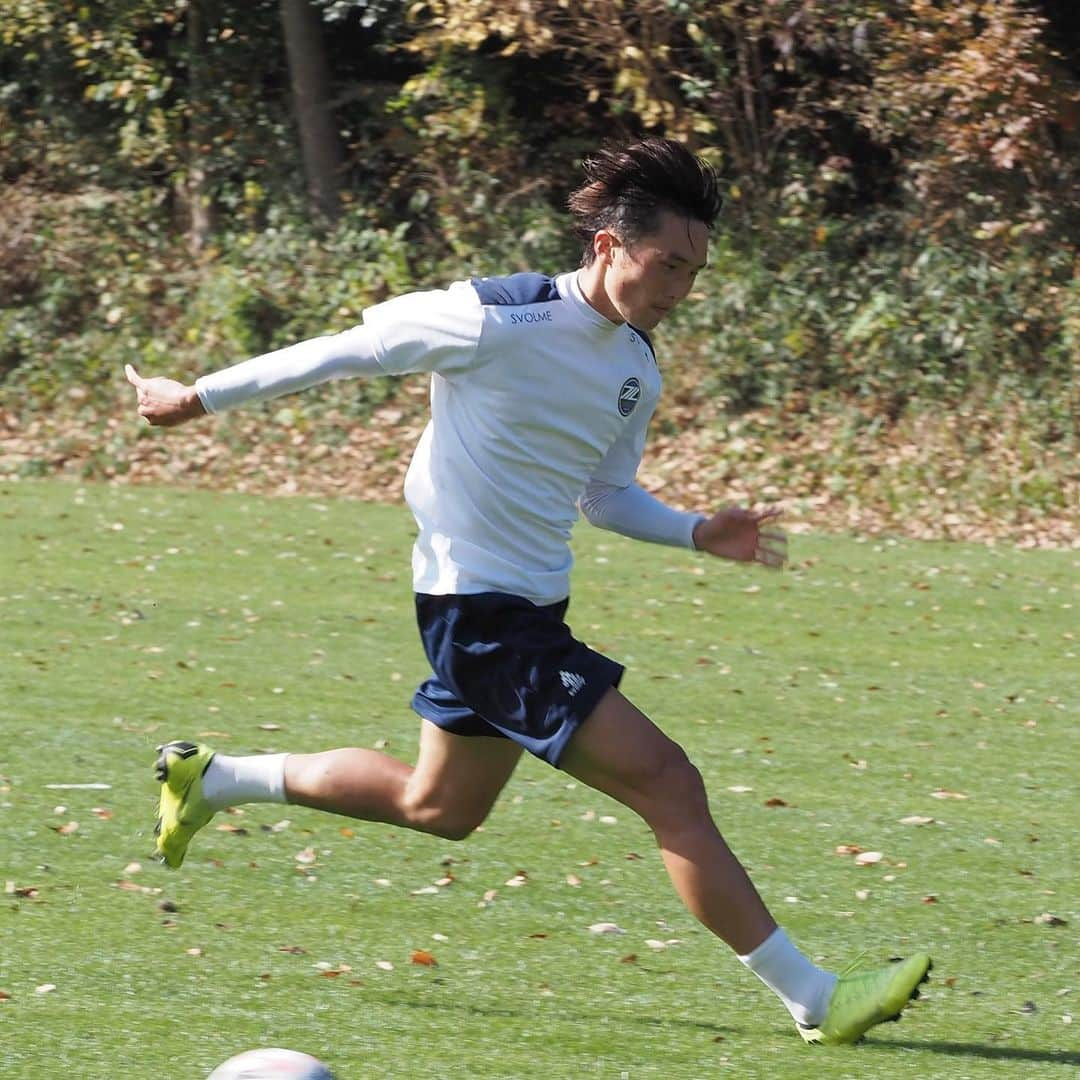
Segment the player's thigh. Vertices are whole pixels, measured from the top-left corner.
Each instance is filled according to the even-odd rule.
[[[613,687],[605,695],[574,734],[559,762],[559,767],[582,782],[609,795],[637,812],[653,825],[668,817],[679,818],[708,812],[701,776],[680,746],[660,730],[649,718]]]
[[[407,797],[413,805],[460,817],[466,823],[479,824],[491,808],[516,767],[522,752],[521,747],[506,738],[458,735],[446,731],[428,721],[422,721],[418,761],[408,783]]]

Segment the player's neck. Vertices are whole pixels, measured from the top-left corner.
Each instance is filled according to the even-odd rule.
[[[599,259],[589,265],[581,268],[577,272],[578,285],[585,300],[594,310],[614,324],[621,326],[625,321],[612,302],[606,287],[604,268]]]

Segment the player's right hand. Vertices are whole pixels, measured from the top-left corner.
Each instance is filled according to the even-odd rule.
[[[126,379],[136,389],[138,413],[153,426],[174,426],[206,413],[194,388],[174,380],[162,377],[143,378],[130,363],[125,368]]]

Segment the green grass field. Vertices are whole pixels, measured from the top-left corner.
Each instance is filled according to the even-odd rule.
[[[426,667],[413,629],[409,569],[412,524],[406,510],[353,503],[28,482],[0,487],[0,883],[0,1075],[99,1080],[125,1075],[198,1080],[226,1056],[253,1045],[286,1045],[317,1054],[349,1078],[705,1078],[723,1074],[767,1078],[1064,1078],[1080,1066],[1076,828],[1079,817],[1077,554],[829,537],[794,537],[791,570],[777,576],[580,528],[571,623],[578,635],[628,664],[625,692],[686,746],[706,777],[718,822],[791,937],[827,966],[929,948],[936,970],[922,1001],[857,1048],[805,1048],[778,1002],[678,905],[645,828],[620,807],[537,762],[525,761],[483,830],[461,845],[285,806],[260,806],[220,817],[197,840],[181,872],[168,871],[150,858],[157,791],[150,772],[157,742],[194,735],[235,752],[358,744],[412,757],[418,725],[407,700]],[[881,856],[857,866],[854,848]]]

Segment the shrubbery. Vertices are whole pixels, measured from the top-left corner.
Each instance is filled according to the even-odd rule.
[[[821,227],[819,237],[795,237],[785,254],[780,243],[756,244],[754,235],[718,236],[713,245],[710,270],[700,279],[701,303],[685,307],[675,323],[685,336],[684,347],[705,385],[737,411],[761,406],[805,408],[813,399],[832,395],[895,419],[913,400],[951,402],[975,393],[989,400],[1017,397],[1057,404],[1063,418],[1077,356],[1075,330],[1080,292],[1073,275],[1072,252],[1060,245],[1016,244],[994,255],[930,240],[884,243],[857,253],[841,238]]]
[[[1067,505],[1077,412],[1076,369],[1080,346],[1080,156],[1077,145],[1079,43],[1059,18],[1053,28],[1071,57],[1053,51],[1047,19],[1020,2],[940,4],[911,0],[902,19],[882,0],[804,0],[743,7],[700,0],[642,0],[615,29],[601,0],[450,4],[311,3],[334,28],[329,48],[342,167],[333,177],[340,214],[313,215],[288,102],[289,79],[277,0],[161,5],[135,0],[75,9],[59,0],[28,0],[0,14],[0,415],[11,430],[62,431],[65,414],[105,431],[100,444],[60,434],[41,455],[20,446],[16,468],[43,471],[80,456],[89,475],[122,473],[126,443],[111,426],[124,395],[123,363],[183,378],[359,321],[363,308],[390,295],[474,275],[568,268],[579,256],[562,208],[582,155],[607,136],[674,133],[717,163],[731,194],[695,299],[658,332],[669,392],[655,426],[661,440],[696,428],[726,483],[737,479],[714,441],[731,435],[731,452],[753,468],[765,425],[798,450],[776,453],[776,466],[839,497],[874,487],[881,505],[962,483],[988,508],[1008,499],[1042,513]],[[334,384],[315,395],[260,410],[265,441],[281,445],[301,430],[337,446],[355,417],[413,420],[422,399],[389,382]],[[888,448],[892,468],[872,452],[899,439],[934,440],[942,460],[922,464]]]

